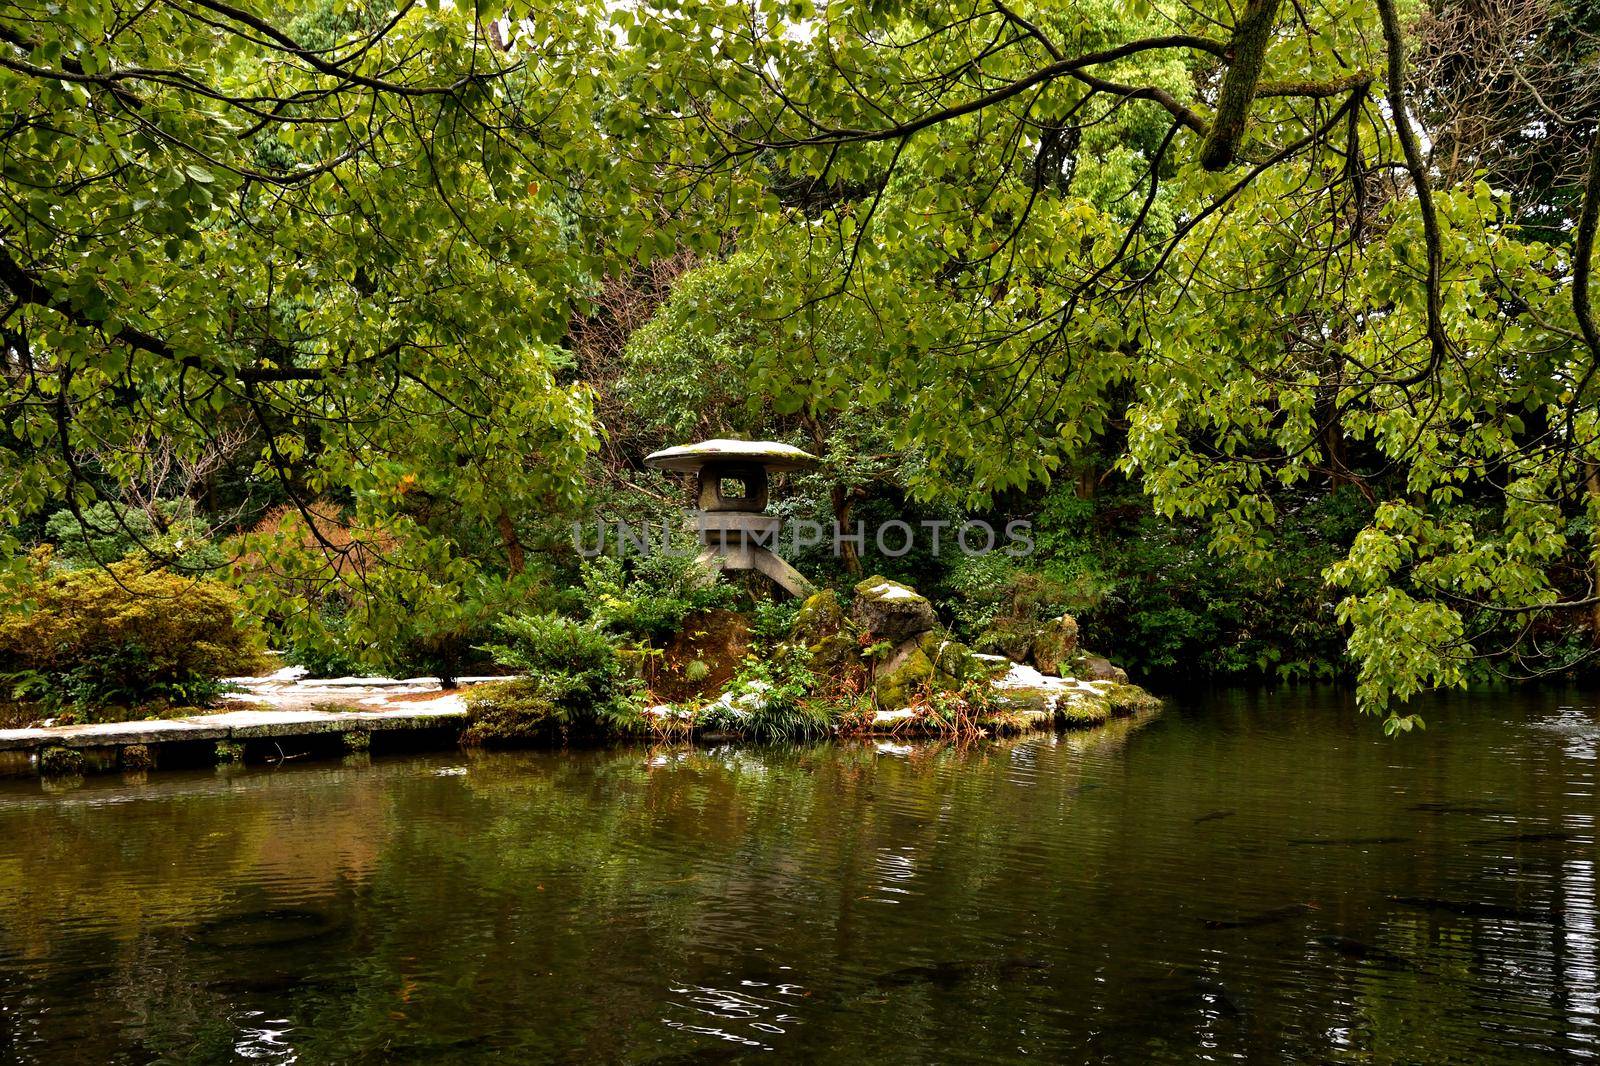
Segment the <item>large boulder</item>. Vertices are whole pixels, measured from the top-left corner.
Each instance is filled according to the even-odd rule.
[[[1059,676],[1065,674],[1071,667],[1078,648],[1078,624],[1072,616],[1064,614],[1058,617],[1042,621],[1027,618],[1003,617],[995,619],[977,639],[976,644],[985,650],[995,651],[1016,662],[1032,664],[1045,674]]]
[[[1072,616],[1065,614],[1040,624],[1031,641],[1028,656],[1032,664],[1045,674],[1060,676],[1070,665],[1078,646],[1078,624]]]
[[[812,595],[805,600],[795,618],[790,635],[790,640],[808,647],[845,630],[847,623],[836,593],[831,589],[825,589]]]
[[[974,640],[974,646],[986,652],[997,653],[1014,662],[1027,662],[1040,624],[1036,620],[1007,617],[1000,617],[993,620]]]
[[[1111,681],[1125,685],[1129,679],[1127,673],[1121,668],[1113,664],[1105,657],[1086,652],[1075,659],[1073,664],[1075,675],[1081,679],[1092,681]]]
[[[907,707],[922,691],[951,691],[959,689],[969,680],[990,677],[990,665],[963,644],[950,639],[942,631],[932,630],[901,642],[878,667],[874,679],[874,694],[878,707],[884,711]]]
[[[828,589],[812,595],[805,600],[793,624],[789,638],[791,643],[804,647],[810,652],[812,671],[820,677],[841,680],[852,671],[862,669],[861,648],[854,628],[845,615],[834,590]]]
[[[935,628],[937,620],[931,603],[909,586],[875,575],[855,585],[854,620],[876,640],[898,644]]]
[[[642,661],[643,673],[656,698],[671,703],[687,703],[721,691],[735,674],[749,650],[751,635],[749,616],[722,608],[692,612],[684,618],[681,628],[666,644],[659,656],[652,653]],[[617,653],[627,662],[627,650]]]

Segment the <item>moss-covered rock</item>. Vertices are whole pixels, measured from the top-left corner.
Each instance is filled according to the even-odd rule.
[[[1029,714],[1054,714],[1058,690],[1040,687],[1018,687],[1006,687],[997,693],[995,700],[998,705]]]
[[[789,643],[806,648],[810,656],[810,668],[820,678],[842,679],[848,672],[862,668],[861,645],[856,629],[846,616],[834,591],[829,589],[814,594],[805,600],[791,628]]]
[[[1062,676],[1069,672],[1078,647],[1078,624],[1070,614],[1045,620],[1017,617],[1003,617],[995,619],[974,642],[980,650],[997,652],[1016,662],[1030,663],[1046,674]]]
[[[930,602],[908,586],[875,574],[856,585],[852,613],[857,624],[875,640],[898,643],[934,629],[938,622]]]
[[[1036,620],[1006,617],[993,620],[974,640],[974,646],[986,652],[997,653],[1014,662],[1026,662],[1040,624]]]
[[[1029,659],[1042,673],[1059,676],[1068,667],[1077,649],[1078,639],[1078,624],[1072,616],[1065,614],[1040,624],[1031,639],[1028,655]]]
[[[83,768],[83,754],[78,750],[61,746],[44,747],[38,754],[38,769],[42,776],[63,776],[79,774]]]
[[[645,679],[658,700],[675,704],[693,702],[721,691],[734,676],[750,648],[751,626],[750,616],[722,608],[712,608],[690,613],[684,618],[681,629],[665,645],[659,659]]]
[[[989,664],[973,653],[966,645],[948,638],[944,632],[929,631],[902,642],[879,667],[874,682],[874,692],[879,708],[895,709],[907,706],[920,691],[954,691],[969,679],[989,677]]]
[[[468,710],[468,725],[460,737],[463,746],[506,747],[549,742],[559,733],[560,714],[553,701],[534,684],[513,680],[476,685],[463,696]]]
[[[1139,686],[1123,682],[1116,682],[1107,691],[1106,697],[1114,713],[1118,715],[1125,715],[1142,712],[1162,710],[1163,705],[1162,701]]]
[[[826,637],[806,647],[811,657],[811,668],[814,674],[820,678],[841,679],[852,671],[858,671],[862,666],[862,648],[856,639],[847,632],[839,632]]]
[[[934,664],[940,680],[949,680],[951,688],[955,688],[969,680],[988,677],[990,673],[989,664],[976,654],[966,645],[951,638],[941,630],[924,633],[919,639],[919,645]]]
[[[1102,656],[1087,652],[1082,652],[1072,658],[1069,667],[1070,673],[1079,679],[1094,681],[1109,681],[1121,684],[1128,684],[1129,678],[1125,671]]]
[[[847,622],[836,592],[831,589],[826,589],[807,598],[796,615],[790,633],[791,640],[809,647],[839,633],[846,628]]]
[[[1074,692],[1059,699],[1057,703],[1057,719],[1062,725],[1082,727],[1102,724],[1110,720],[1113,715],[1113,708],[1111,702],[1104,694],[1086,692]]]
[[[931,686],[935,673],[933,662],[915,641],[903,650],[897,649],[888,661],[880,666],[874,679],[874,693],[878,706],[886,711],[906,707],[919,692]]]

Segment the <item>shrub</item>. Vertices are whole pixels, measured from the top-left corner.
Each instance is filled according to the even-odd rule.
[[[364,661],[346,638],[346,606],[336,598],[308,611],[309,619],[296,619],[301,624],[281,626],[273,641],[282,649],[282,660],[288,665],[303,667],[310,678],[330,678],[367,675],[374,671],[374,663]]]
[[[624,672],[615,646],[606,635],[590,625],[554,614],[508,615],[496,628],[505,641],[486,648],[500,665],[521,672],[525,680],[536,684],[555,703],[570,705],[614,699],[624,691]]]
[[[67,571],[37,575],[22,591],[21,601],[0,609],[0,667],[23,697],[53,708],[92,713],[108,705],[132,706],[155,701],[182,704],[205,704],[222,693],[221,677],[252,672],[263,667],[260,633],[240,622],[236,594],[219,583],[152,569],[139,560],[127,560],[103,569]]]
[[[103,501],[81,511],[82,519],[66,508],[53,514],[45,524],[45,535],[55,546],[55,563],[66,568],[88,568],[112,563],[143,550],[160,557],[174,569],[187,574],[213,573],[227,564],[222,552],[209,540],[209,529],[197,518],[192,500],[159,501],[148,510]]]
[[[373,670],[370,664],[364,663],[346,648],[333,640],[325,640],[298,634],[284,643],[283,656],[285,663],[305,668],[307,677],[322,679],[367,675]]]
[[[702,709],[701,727],[709,730],[734,732],[761,740],[796,739],[825,736],[832,730],[833,718],[825,701],[813,697],[818,682],[810,667],[811,658],[805,648],[793,645],[780,645],[767,656],[746,658],[721,699]]]
[[[1170,684],[1179,679],[1239,680],[1263,678],[1286,681],[1335,678],[1346,671],[1341,632],[1321,572],[1344,554],[1372,507],[1353,487],[1322,496],[1288,489],[1273,493],[1280,533],[1273,554],[1250,565],[1209,550],[1209,531],[1202,521],[1159,517],[1144,496],[1125,484],[1083,500],[1069,488],[1056,488],[1037,500],[1034,524],[1035,554],[1027,561],[1032,581],[994,556],[960,562],[945,579],[958,629],[980,646],[1004,648],[1010,630],[1027,631],[1027,619],[1069,613],[1077,619],[1087,644],[1125,666],[1131,673]]]
[[[467,691],[464,698],[469,712],[469,724],[460,739],[467,746],[494,747],[556,742],[560,736],[560,713],[554,703],[533,683],[516,680],[477,685]]]
[[[770,648],[788,640],[799,616],[805,601],[795,600],[762,600],[757,603],[753,612],[752,635],[757,645]]]
[[[693,556],[659,553],[632,559],[627,569],[616,558],[600,557],[583,565],[582,582],[591,619],[598,627],[630,638],[660,642],[678,632],[689,613],[731,605],[736,594],[734,588],[700,567]]]
[[[473,718],[464,739],[467,743],[502,743],[576,734],[608,735],[633,731],[641,722],[634,698],[637,683],[628,673],[610,637],[595,626],[553,614],[521,614],[501,619],[496,628],[504,641],[486,648],[500,665],[521,673],[520,679],[475,688],[466,698]]]

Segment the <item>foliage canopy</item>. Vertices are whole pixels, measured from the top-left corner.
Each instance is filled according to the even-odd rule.
[[[1170,519],[1205,522],[1213,549],[1250,566],[1275,551],[1283,492],[1354,487],[1373,517],[1328,572],[1368,707],[1396,708],[1421,688],[1461,683],[1489,660],[1524,672],[1566,667],[1594,650],[1548,639],[1600,608],[1599,338],[1590,293],[1600,202],[1594,10],[1570,0],[1487,0],[1425,10],[1404,0],[1274,1],[971,0],[941,5],[788,2],[535,5],[495,19],[469,6],[287,4],[269,12],[212,0],[131,5],[68,0],[53,17],[13,7],[0,20],[0,90],[5,106],[0,282],[8,295],[0,399],[0,516],[16,525],[63,504],[75,516],[147,479],[152,435],[197,464],[234,427],[253,483],[303,514],[303,526],[241,543],[277,576],[252,593],[260,610],[309,619],[336,585],[371,639],[464,628],[525,593],[546,522],[579,508],[600,430],[581,352],[611,286],[669,254],[699,257],[656,336],[695,344],[725,375],[688,377],[682,396],[652,388],[638,409],[662,428],[693,424],[694,405],[723,394],[761,396],[765,413],[914,459],[892,479],[919,499],[984,508],[1064,477],[1102,453]],[[644,335],[631,350],[633,381],[681,356]],[[310,506],[331,500],[344,535],[326,537]],[[377,553],[383,566],[338,564],[355,550]]]

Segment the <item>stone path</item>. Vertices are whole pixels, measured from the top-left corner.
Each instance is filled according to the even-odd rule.
[[[278,738],[361,731],[417,730],[438,728],[466,718],[466,707],[458,691],[443,691],[437,678],[408,678],[354,677],[334,679],[305,679],[301,668],[287,668],[268,676],[228,679],[243,690],[231,696],[229,702],[249,707],[168,719],[0,730],[0,751],[32,751],[46,747],[94,748],[185,741]],[[474,684],[490,678],[462,678],[460,684]],[[433,693],[433,698],[415,699]]]
[[[278,738],[358,731],[414,730],[438,728],[464,720],[467,713],[458,696],[448,695],[438,700],[379,710],[343,711],[241,710],[170,719],[0,730],[0,751],[26,751],[55,746],[74,748],[111,747],[180,741]]]

